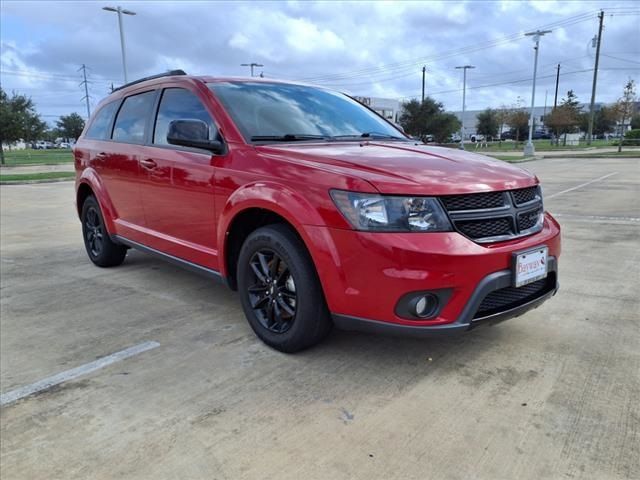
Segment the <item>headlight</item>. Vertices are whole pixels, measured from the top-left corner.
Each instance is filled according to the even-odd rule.
[[[435,198],[427,197],[413,197],[385,196],[377,194],[358,193],[336,190],[332,190],[330,194],[337,207],[351,225],[358,230],[396,232],[422,232],[451,231],[452,228],[447,216],[439,203]]]

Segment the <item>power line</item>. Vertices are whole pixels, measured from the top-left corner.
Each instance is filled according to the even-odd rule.
[[[512,81],[494,83],[474,86],[466,87],[467,90],[473,90],[492,87],[499,86],[510,85],[532,81],[530,77],[521,79]],[[445,90],[437,92],[432,92],[430,96],[440,95],[452,93],[457,93],[462,91],[462,89],[453,89],[449,90]],[[590,69],[577,70],[563,73],[560,75],[566,75],[589,72],[594,71],[591,67]],[[556,73],[548,75],[542,76],[538,76],[538,79],[551,78],[555,77]],[[410,96],[403,96],[399,99],[408,99],[417,98],[417,95],[412,95]]]
[[[502,44],[509,43],[525,37],[524,33],[515,33],[498,39],[480,44],[470,45],[444,53],[403,62],[392,63],[383,65],[376,67],[369,67],[342,73],[300,78],[303,81],[318,81],[334,79],[349,78],[360,76],[366,76],[376,71],[389,71],[399,67],[416,66],[416,65],[433,61],[474,52],[491,48]],[[540,29],[547,28],[554,28],[570,26],[593,18],[595,12],[591,11],[539,27]]]
[[[18,76],[35,79],[53,80],[66,81],[77,81],[77,76],[71,76],[52,73],[42,72],[36,72],[22,71],[2,70],[0,73],[4,75]],[[107,79],[103,79],[99,80],[92,80],[93,83],[101,83],[108,84],[112,82]]]
[[[614,56],[608,54],[600,53],[600,55],[609,58],[625,62],[636,64],[640,64],[640,62],[638,61],[626,59],[621,58]]]

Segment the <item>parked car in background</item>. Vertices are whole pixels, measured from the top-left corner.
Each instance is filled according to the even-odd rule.
[[[91,261],[99,267],[113,267],[124,262],[129,247],[138,249],[219,280],[238,292],[249,325],[265,343],[281,351],[294,352],[319,343],[332,327],[420,336],[463,331],[515,317],[542,304],[557,292],[561,226],[544,209],[538,177],[513,165],[470,152],[421,144],[407,138],[393,124],[346,95],[323,88],[275,80],[196,77],[176,71],[124,85],[101,102],[75,147],[76,199],[86,251]]]
[[[54,144],[52,142],[46,141],[36,141],[34,145],[34,149],[49,149],[54,148]]]
[[[533,140],[546,139],[551,139],[552,135],[546,131],[538,130],[539,131],[534,131],[532,134],[532,138]],[[527,137],[528,139],[528,135],[527,133]]]
[[[515,140],[515,132],[509,130],[501,133],[500,138],[502,140]]]
[[[56,144],[56,148],[63,149],[69,149],[73,146],[70,143],[66,142],[61,142]]]

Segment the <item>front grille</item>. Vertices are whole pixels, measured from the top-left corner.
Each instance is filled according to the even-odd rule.
[[[536,299],[552,290],[555,286],[555,272],[549,272],[549,275],[545,278],[521,287],[508,287],[493,291],[486,296],[481,303],[473,319],[482,318],[515,308]]]
[[[539,187],[535,186],[511,191],[513,197],[516,204],[519,205],[530,202],[536,199],[537,194],[538,196]]]
[[[535,210],[523,213],[518,214],[518,230],[523,231],[528,230],[534,227],[538,223],[541,212],[542,214],[542,209],[540,208]]]
[[[459,231],[465,235],[473,239],[477,239],[491,237],[513,234],[513,230],[511,227],[511,220],[508,218],[498,218],[496,219],[483,220],[461,221],[457,222],[456,225]]]
[[[503,192],[486,192],[471,194],[444,196],[439,198],[446,209],[454,227],[458,232],[479,243],[487,243],[507,240],[535,233],[542,229],[543,217],[543,205],[539,186],[525,188]]]
[[[441,198],[445,206],[448,211],[457,211],[483,209],[495,208],[504,206],[504,196],[502,192],[489,192],[485,193],[466,195],[445,196]]]

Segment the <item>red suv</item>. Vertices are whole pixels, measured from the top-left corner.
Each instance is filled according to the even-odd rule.
[[[345,329],[422,335],[469,330],[475,326],[517,316],[549,299],[556,292],[560,234],[559,224],[544,210],[538,178],[524,170],[478,154],[418,144],[376,113],[344,94],[313,86],[269,80],[196,77],[177,71],[129,83],[102,101],[75,147],[77,206],[88,256],[97,266],[108,267],[123,263],[128,248],[140,249],[219,280],[239,291],[243,309],[253,330],[268,345],[288,353],[319,343],[333,325]]]

